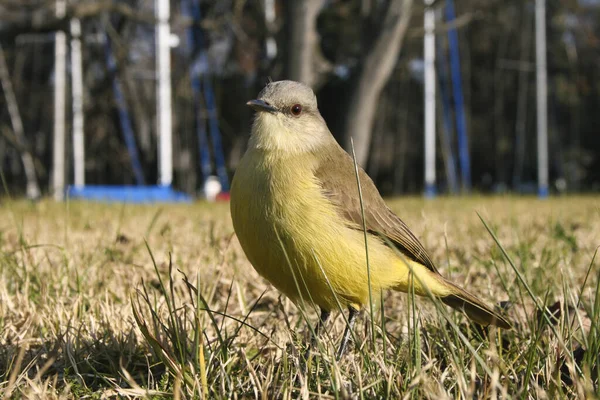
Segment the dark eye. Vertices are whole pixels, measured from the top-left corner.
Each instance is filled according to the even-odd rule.
[[[298,116],[301,114],[302,110],[302,106],[300,104],[296,104],[292,106],[290,110],[291,112],[294,116]]]

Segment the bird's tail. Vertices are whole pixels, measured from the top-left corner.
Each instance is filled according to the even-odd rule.
[[[475,296],[441,276],[437,271],[433,271],[418,262],[410,261],[410,270],[419,278],[413,281],[414,287],[414,293],[421,296],[426,296],[430,293],[437,297],[445,304],[455,309],[463,311],[468,317],[477,323],[484,326],[493,325],[506,329],[510,329],[511,325],[507,320],[498,313],[494,311]],[[404,292],[409,292],[408,280],[404,280],[393,288]],[[427,290],[423,287],[427,285]]]
[[[475,296],[454,284],[444,279],[445,282],[451,291],[451,294],[440,298],[445,304],[455,309],[463,311],[468,317],[477,323],[484,326],[493,325],[506,329],[511,329],[511,324],[502,316],[491,309]]]

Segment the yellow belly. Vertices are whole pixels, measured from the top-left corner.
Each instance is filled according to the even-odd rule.
[[[350,228],[323,194],[314,177],[310,158],[277,159],[262,151],[254,149],[246,153],[236,171],[231,190],[231,212],[234,228],[244,251],[257,272],[298,304],[305,302],[314,303],[327,311],[351,305],[359,307],[369,302],[369,291],[364,236],[361,231]],[[369,259],[372,297],[377,298],[383,289],[394,287],[402,289],[407,286],[409,271],[403,260],[377,238],[368,235]],[[425,268],[411,262],[417,269]]]

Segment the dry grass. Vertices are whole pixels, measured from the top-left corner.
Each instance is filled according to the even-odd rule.
[[[506,311],[515,323],[514,331],[480,330],[466,322],[462,315],[401,293],[387,293],[383,311],[375,311],[376,341],[371,340],[369,316],[364,314],[356,329],[357,344],[338,364],[332,356],[345,324],[341,315],[328,325],[318,350],[305,365],[300,359],[309,334],[304,316],[314,325],[317,316],[312,310],[302,313],[255,274],[233,235],[227,204],[164,206],[105,205],[89,203],[3,202],[0,211],[0,397],[31,398],[91,398],[136,397],[331,398],[471,398],[475,397],[566,398],[598,397],[600,337],[599,261],[591,261],[600,242],[600,199],[589,197],[571,197],[546,200],[510,198],[401,199],[390,203],[431,251],[443,274],[493,303],[511,301]],[[476,210],[497,236],[500,248],[477,215]],[[554,314],[542,313],[535,304],[548,306]],[[502,250],[513,260],[512,267]]]

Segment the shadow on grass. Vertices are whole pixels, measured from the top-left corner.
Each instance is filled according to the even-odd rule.
[[[19,393],[21,389],[42,388],[51,386],[54,392],[66,391],[79,397],[93,393],[101,393],[111,390],[116,391],[134,388],[139,384],[145,387],[159,388],[166,369],[162,363],[152,363],[152,357],[147,346],[139,341],[133,326],[127,333],[115,333],[109,324],[103,324],[94,334],[82,333],[79,329],[72,328],[53,338],[42,341],[33,341],[33,344],[24,343],[8,343],[0,348],[0,397],[4,398],[11,394]]]

